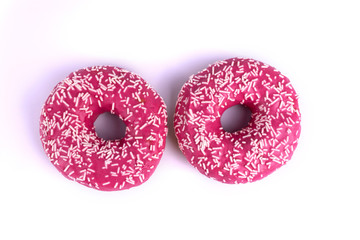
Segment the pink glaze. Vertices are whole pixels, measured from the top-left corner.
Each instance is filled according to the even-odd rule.
[[[265,177],[289,161],[297,145],[300,132],[300,115],[297,96],[289,80],[273,67],[252,59],[233,58],[215,63],[197,74],[190,77],[180,91],[177,103],[174,122],[176,135],[180,148],[190,163],[206,176],[225,183],[243,183],[256,181]],[[245,105],[253,112],[248,126],[234,133],[230,133],[223,130],[220,120],[223,112],[228,108],[237,104]]]
[[[127,189],[142,184],[152,175],[164,151],[167,132],[167,118],[166,107],[162,99],[140,76],[120,68],[108,66],[81,69],[71,74],[56,86],[46,101],[43,107],[40,119],[40,130],[41,140],[46,153],[55,167],[66,177],[79,183],[92,188],[108,191]],[[104,140],[98,137],[94,129],[94,122],[99,115],[105,112],[110,112],[119,116],[126,125],[125,137],[119,140]]]

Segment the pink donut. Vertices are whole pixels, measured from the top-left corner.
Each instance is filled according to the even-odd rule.
[[[120,68],[108,66],[101,66],[82,69],[72,73],[55,87],[43,106],[40,121],[40,130],[41,140],[46,153],[52,163],[65,177],[92,188],[107,191],[127,189],[142,184],[151,176],[157,166],[165,148],[165,141],[167,133],[167,116],[166,107],[162,99],[140,76]],[[105,112],[110,112],[119,116],[126,125],[126,132],[124,138],[117,140],[105,140],[97,136],[94,127],[94,122],[98,116]]]
[[[180,149],[190,163],[206,176],[225,183],[243,183],[256,181],[265,177],[289,161],[297,145],[300,132],[300,115],[297,96],[289,80],[273,67],[252,59],[235,58],[215,63],[197,74],[190,77],[181,89],[176,106],[174,122],[176,135]],[[252,111],[251,119],[247,126],[236,132],[230,133],[223,130],[220,119],[225,109],[238,104],[244,105]]]

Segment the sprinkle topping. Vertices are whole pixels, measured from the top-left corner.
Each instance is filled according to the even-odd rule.
[[[148,179],[154,171],[164,151],[167,132],[167,116],[166,107],[162,99],[140,76],[120,68],[108,66],[97,66],[79,70],[72,73],[55,87],[46,101],[41,113],[40,122],[40,133],[43,146],[46,153],[56,168],[66,177],[79,183],[96,189],[109,191],[126,189],[139,185]],[[126,125],[126,132],[125,137],[119,140],[105,140],[98,137],[94,128],[94,122],[99,115],[105,112],[109,112],[118,115]]]
[[[261,179],[289,161],[297,145],[300,132],[300,113],[298,105],[298,98],[289,80],[273,67],[252,59],[234,58],[217,62],[195,75],[191,76],[181,89],[176,106],[174,122],[175,132],[180,148],[190,163],[206,176],[225,183],[243,183],[255,181]],[[234,133],[230,133],[223,130],[220,120],[221,116],[226,109],[237,104],[245,105],[253,112],[248,126]]]

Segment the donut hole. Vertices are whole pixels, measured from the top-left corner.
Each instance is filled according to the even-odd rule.
[[[228,132],[232,133],[240,130],[248,125],[251,119],[252,112],[249,108],[243,105],[238,104],[231,107],[230,107],[224,111],[221,117],[221,124],[223,128],[226,132]]]
[[[99,137],[105,140],[118,140],[122,139],[125,135],[126,130],[126,126],[122,119],[121,119],[116,115],[109,112],[105,112],[105,113],[100,114],[97,118],[94,123],[95,131],[98,136]]]

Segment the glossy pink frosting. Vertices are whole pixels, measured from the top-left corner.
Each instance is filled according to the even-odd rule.
[[[265,177],[286,163],[290,160],[297,145],[300,132],[300,113],[298,103],[298,97],[289,80],[276,69],[266,64],[252,59],[233,58],[223,61],[219,61],[193,76],[186,82],[179,93],[174,120],[175,132],[180,148],[190,163],[206,176],[225,183],[243,183],[256,181]],[[241,104],[249,108],[252,113],[248,126],[234,133],[230,133],[223,130],[220,120],[223,112],[228,108],[237,104]]]
[[[161,97],[138,75],[117,67],[104,66],[81,69],[72,73],[55,87],[43,106],[40,119],[40,136],[45,151],[53,165],[67,178],[89,187],[101,190],[110,191],[126,189],[142,184],[152,175],[164,151],[167,132],[167,118],[166,107]],[[125,137],[119,140],[105,140],[98,137],[94,128],[94,122],[98,116],[106,111],[119,116],[126,125]]]

